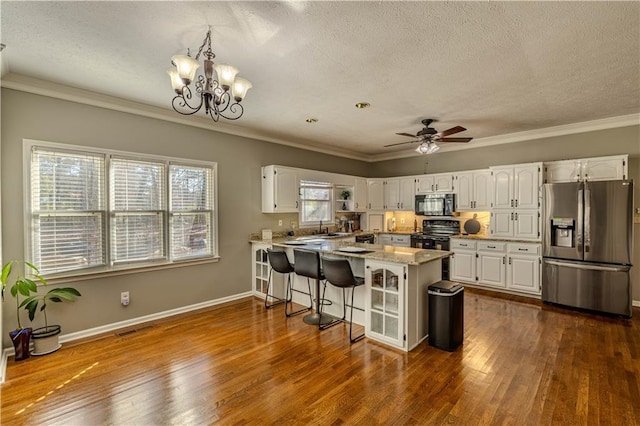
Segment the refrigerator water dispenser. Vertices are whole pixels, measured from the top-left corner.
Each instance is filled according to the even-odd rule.
[[[561,247],[567,247],[571,248],[574,247],[575,220],[571,218],[552,218],[551,225],[552,246]]]

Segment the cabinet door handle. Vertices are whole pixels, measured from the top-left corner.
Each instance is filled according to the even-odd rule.
[[[400,208],[400,203],[397,203],[397,208]]]
[[[515,215],[515,219],[517,222],[518,218],[518,214],[516,211]]]
[[[296,208],[300,207],[299,206],[299,202],[297,200],[296,202]]]
[[[511,199],[511,203],[510,206],[513,207],[514,207],[514,201],[515,200]]]
[[[505,264],[506,260],[504,256],[503,258],[503,262],[501,263]]]
[[[518,207],[518,199],[516,199],[515,202],[515,207]]]
[[[435,185],[435,189],[437,192],[438,188],[438,184]]]
[[[495,246],[486,246],[489,248],[494,249],[497,247]]]
[[[515,213],[511,212],[511,219],[513,222],[514,218],[514,214]]]
[[[508,262],[510,266],[512,263],[512,259],[513,258],[509,257],[509,262]]]
[[[434,186],[433,183],[431,186],[431,190],[434,191]]]
[[[357,207],[358,209],[359,205],[356,201],[355,206],[356,209]]]

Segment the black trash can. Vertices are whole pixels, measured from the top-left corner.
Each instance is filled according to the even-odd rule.
[[[443,280],[428,286],[429,308],[428,316],[429,320],[429,344],[434,347],[448,351],[454,351],[463,342],[463,319],[464,297],[464,288],[460,283]]]

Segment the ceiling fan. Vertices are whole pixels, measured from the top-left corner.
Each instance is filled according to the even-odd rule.
[[[436,120],[432,119],[423,119],[421,122],[425,127],[416,133],[415,135],[407,133],[395,133],[398,135],[411,137],[416,139],[411,141],[396,143],[383,146],[387,147],[420,142],[420,146],[415,150],[422,154],[427,154],[435,152],[439,150],[439,146],[434,143],[437,142],[449,142],[466,143],[474,139],[470,137],[446,137],[466,130],[466,128],[460,126],[456,126],[447,130],[440,132],[429,126]]]

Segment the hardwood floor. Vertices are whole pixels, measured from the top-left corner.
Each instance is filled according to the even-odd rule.
[[[282,305],[266,312],[259,299],[249,298],[156,323],[128,334],[107,336],[78,344],[66,344],[57,353],[8,364],[7,381],[0,387],[2,424],[154,425],[167,424],[443,424],[640,424],[640,310],[635,310],[633,320],[623,320],[550,307],[530,299],[497,295],[469,288],[465,290],[465,337],[463,345],[453,354],[422,344],[408,355],[366,339],[350,346],[346,323],[322,332],[303,323],[301,316],[285,319]]]

